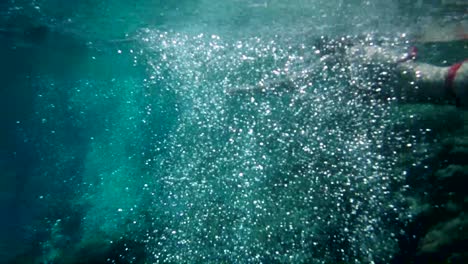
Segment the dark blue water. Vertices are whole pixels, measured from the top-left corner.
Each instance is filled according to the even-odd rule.
[[[343,51],[349,43],[392,43],[401,50],[407,48],[409,40],[403,36],[417,29],[412,22],[423,16],[434,16],[425,5],[407,8],[404,1],[279,1],[135,1],[88,1],[77,3],[42,1],[9,1],[1,4],[0,47],[1,104],[0,155],[0,259],[7,263],[389,263],[400,251],[400,238],[405,236],[405,226],[414,215],[407,201],[407,175],[416,171],[424,176],[430,168],[421,162],[430,158],[439,134],[458,129],[431,119],[436,111],[441,119],[460,120],[459,112],[452,106],[401,105],[395,100],[385,100],[371,92],[382,82],[347,59]],[[387,71],[384,65],[374,65],[377,72]],[[426,120],[415,125],[414,118]],[[386,90],[393,91],[390,80]]]

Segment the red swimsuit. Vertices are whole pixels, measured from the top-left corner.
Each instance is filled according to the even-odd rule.
[[[459,69],[468,59],[465,59],[464,61],[457,63],[451,66],[448,71],[445,82],[445,86],[447,91],[449,95],[456,97],[456,94],[453,85],[454,81],[456,77],[457,72]]]

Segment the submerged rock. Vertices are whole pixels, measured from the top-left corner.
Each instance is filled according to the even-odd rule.
[[[407,247],[403,250],[407,255],[404,261],[418,263],[468,263],[468,257],[465,246],[468,242],[468,218],[466,214],[468,207],[468,195],[466,188],[468,181],[468,141],[466,136],[468,127],[466,121],[467,112],[456,112],[459,122],[449,130],[439,130],[437,136],[438,140],[434,144],[433,149],[439,149],[431,155],[421,164],[431,164],[431,170],[430,174],[415,173],[408,178],[412,188],[413,192],[408,200],[410,202],[414,219],[406,228],[408,232],[407,237],[400,241],[407,240],[400,246]],[[433,124],[437,124],[438,120],[433,120]],[[413,236],[413,241],[409,238]]]
[[[420,243],[420,249],[418,253],[421,259],[427,259],[428,261],[433,263],[438,262],[446,262],[450,263],[452,259],[459,259],[463,257],[465,264],[468,259],[466,253],[466,244],[468,241],[468,217],[462,212],[459,216],[447,221],[439,223],[432,227],[422,239]]]

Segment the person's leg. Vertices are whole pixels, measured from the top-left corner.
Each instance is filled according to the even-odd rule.
[[[358,47],[351,54],[361,56],[360,63],[381,64],[395,65],[399,88],[401,93],[424,102],[428,99],[456,99],[457,106],[468,107],[468,61],[461,62],[448,67],[442,67],[414,61],[415,54],[415,50],[411,49],[408,53],[399,54],[393,50],[376,46]]]
[[[398,64],[397,68],[401,79],[407,90],[408,89],[414,89],[414,93],[422,97],[454,99],[458,107],[468,107],[468,61],[466,60],[448,67],[440,67],[423,63],[418,63],[410,61]]]
[[[429,64],[410,61],[398,63],[396,67],[397,77],[399,81],[398,83],[406,94],[413,96],[423,101],[426,99],[441,99],[447,97],[447,92],[445,88],[445,79],[448,68],[446,67],[440,67]]]
[[[457,102],[457,106],[468,108],[468,60],[452,65],[447,71],[446,84],[447,89],[453,93],[456,98]]]

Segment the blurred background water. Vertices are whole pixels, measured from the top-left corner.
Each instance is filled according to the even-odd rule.
[[[0,2],[0,125],[0,263],[387,263],[412,260],[422,237],[413,237],[413,224],[426,203],[417,199],[432,186],[425,179],[447,165],[447,158],[436,154],[456,146],[464,146],[465,113],[451,105],[401,104],[396,100],[384,100],[370,92],[381,86],[392,95],[392,79],[377,78],[345,56],[343,51],[348,45],[385,43],[403,50],[416,43],[421,51],[423,60],[440,65],[449,65],[466,57],[466,40],[447,40],[443,30],[431,31],[427,28],[466,27],[466,3],[455,1],[230,0],[154,1],[63,1],[53,0],[19,1],[9,0]],[[465,151],[454,162],[464,174]],[[384,65],[376,65],[376,74],[389,71]],[[464,206],[451,212],[457,217]],[[249,88],[263,86],[263,91]]]

